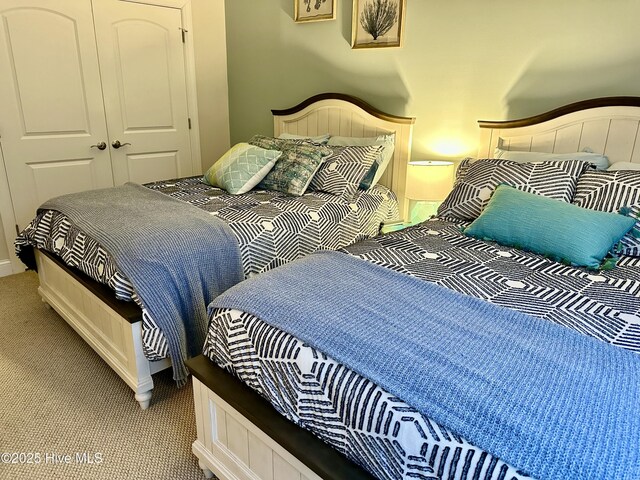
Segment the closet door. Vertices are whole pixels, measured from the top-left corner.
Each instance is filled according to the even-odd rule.
[[[3,0],[0,5],[0,140],[16,221],[21,229],[34,217],[37,206],[47,199],[61,194],[113,185],[109,148],[101,150],[91,145],[108,142],[90,0],[57,1],[37,0]]]
[[[93,0],[95,28],[99,55],[114,177],[116,184],[132,181],[140,183],[156,180],[194,175],[190,150],[185,67],[182,37],[181,11],[177,9],[115,0]]]

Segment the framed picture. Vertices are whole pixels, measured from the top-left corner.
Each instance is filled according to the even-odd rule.
[[[336,11],[336,0],[294,0],[294,17],[295,22],[307,22],[327,20],[331,20],[335,19]]]
[[[404,17],[406,6],[406,0],[353,0],[352,43],[352,48],[402,47]]]

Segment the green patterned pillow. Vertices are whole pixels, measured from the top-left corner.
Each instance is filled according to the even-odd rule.
[[[248,192],[260,182],[271,170],[282,154],[282,151],[265,149],[246,143],[239,143],[226,152],[221,158],[210,167],[203,177],[203,181],[212,186],[222,188],[231,194],[242,194]]]
[[[258,184],[258,188],[282,192],[290,195],[299,196],[305,192],[314,175],[320,166],[324,158],[332,153],[332,149],[304,140],[280,139],[256,135],[250,139],[249,143],[265,149],[282,151],[282,155],[273,168],[262,181]]]

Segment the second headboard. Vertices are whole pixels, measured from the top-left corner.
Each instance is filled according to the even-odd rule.
[[[405,198],[407,175],[407,165],[410,159],[413,125],[416,118],[391,115],[378,110],[362,100],[348,95],[335,93],[327,93],[314,96],[293,107],[282,110],[272,110],[274,117],[274,136],[286,133],[309,136],[315,136],[325,134],[355,137],[371,137],[395,132],[395,145],[394,154],[390,164],[379,182],[391,189],[398,196],[400,216],[405,220],[408,216],[408,203]]]

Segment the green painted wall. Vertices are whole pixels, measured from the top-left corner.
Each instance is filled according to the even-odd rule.
[[[226,16],[231,133],[232,143],[246,140],[255,133],[272,134],[271,108],[287,108],[316,93],[334,91],[353,94],[390,113],[417,117],[414,133],[413,157],[439,158],[449,155],[457,157],[476,154],[478,133],[477,119],[497,120],[533,115],[570,102],[599,96],[640,94],[640,0],[488,0],[407,0],[404,46],[400,49],[354,50],[350,49],[352,1],[337,0],[337,20],[303,24],[293,22],[293,0],[226,0]]]

